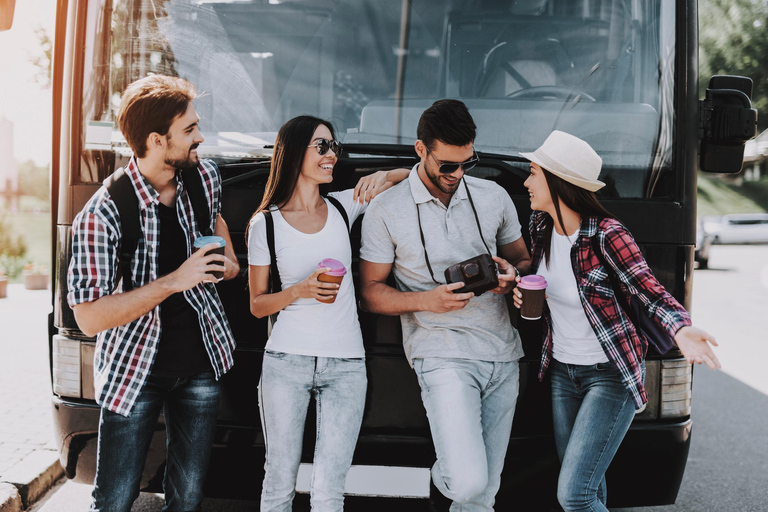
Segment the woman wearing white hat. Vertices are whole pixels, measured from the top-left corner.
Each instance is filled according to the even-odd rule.
[[[550,371],[555,441],[561,465],[558,487],[558,500],[565,511],[607,511],[605,473],[632,421],[636,410],[642,408],[648,399],[644,384],[646,339],[638,333],[617,300],[617,294],[639,299],[649,316],[669,333],[688,361],[719,368],[720,364],[708,343],[717,344],[711,335],[692,326],[688,313],[657,281],[627,229],[599,204],[594,192],[605,185],[598,178],[603,161],[585,141],[566,133],[555,130],[535,152],[521,154],[530,161],[531,176],[526,180],[533,212],[530,223],[532,264],[530,272],[545,276],[548,283],[543,350],[539,379]],[[522,304],[522,294],[516,288],[513,298],[518,309]],[[617,276],[620,289],[613,290],[610,275]]]

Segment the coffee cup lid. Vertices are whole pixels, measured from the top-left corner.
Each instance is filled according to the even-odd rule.
[[[335,259],[330,258],[326,258],[321,261],[316,268],[330,268],[330,270],[325,274],[333,276],[344,276],[347,272],[347,271],[343,263]]]
[[[522,277],[520,282],[518,283],[518,287],[531,290],[537,290],[546,289],[547,285],[547,281],[543,276],[537,275],[528,275]]]
[[[197,238],[194,242],[194,247],[199,248],[212,243],[217,243],[221,247],[226,247],[226,242],[222,237],[218,236],[203,236]]]

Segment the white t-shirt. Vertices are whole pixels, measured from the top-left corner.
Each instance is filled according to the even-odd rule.
[[[578,286],[574,275],[570,257],[571,247],[578,237],[578,230],[570,236],[560,235],[553,229],[550,250],[550,262],[549,269],[543,259],[537,273],[547,280],[547,302],[551,314],[553,334],[553,358],[562,363],[585,365],[591,365],[608,361],[606,356],[585,314],[578,292]]]
[[[326,258],[333,258],[343,263],[347,270],[335,302],[331,304],[322,303],[313,298],[298,299],[280,312],[265,349],[293,354],[322,357],[347,358],[357,358],[364,357],[361,328],[359,324],[351,269],[352,259],[348,232],[343,219],[336,207],[326,200],[328,216],[324,227],[316,233],[310,234],[304,233],[291,226],[276,209],[272,209],[275,232],[275,247],[277,263],[283,290],[305,279],[315,271],[319,262]],[[265,216],[260,212],[250,222],[248,245],[249,265],[264,266],[271,264],[266,237]],[[353,189],[328,194],[338,199],[346,211],[351,225],[365,210],[368,205],[353,201]]]

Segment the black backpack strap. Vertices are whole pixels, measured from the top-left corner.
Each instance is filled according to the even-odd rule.
[[[348,233],[350,230],[350,225],[348,216],[345,209],[337,199],[329,195],[325,197],[340,213],[345,223]]]
[[[282,290],[282,284],[277,265],[275,245],[274,228],[274,222],[271,213],[268,208],[261,212],[264,214],[268,249],[269,249],[270,259],[270,293],[276,293]],[[273,314],[269,316],[270,330],[276,321],[279,312]]]
[[[208,236],[212,235],[209,204],[200,173],[197,167],[182,170],[181,177],[189,197],[197,224],[203,236]]]
[[[266,223],[265,222],[267,241],[270,257],[270,280],[271,288],[270,293],[275,293],[282,290],[282,284],[277,265],[276,256],[274,230],[274,222],[270,210],[263,210]]]
[[[119,256],[119,268],[123,283],[123,291],[129,291],[133,289],[131,263],[137,247],[140,235],[139,210],[139,205],[137,197],[129,176],[120,168],[103,182],[118,210],[122,234],[120,242]]]

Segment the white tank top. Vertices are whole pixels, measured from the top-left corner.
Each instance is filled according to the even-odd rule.
[[[585,314],[578,292],[578,287],[571,263],[570,254],[571,249],[578,236],[578,231],[568,236],[560,235],[553,229],[550,251],[550,264],[548,269],[543,259],[537,273],[546,278],[548,284],[546,292],[548,296],[547,302],[551,315],[553,335],[553,357],[563,363],[582,365],[591,365],[608,361],[606,356]]]

